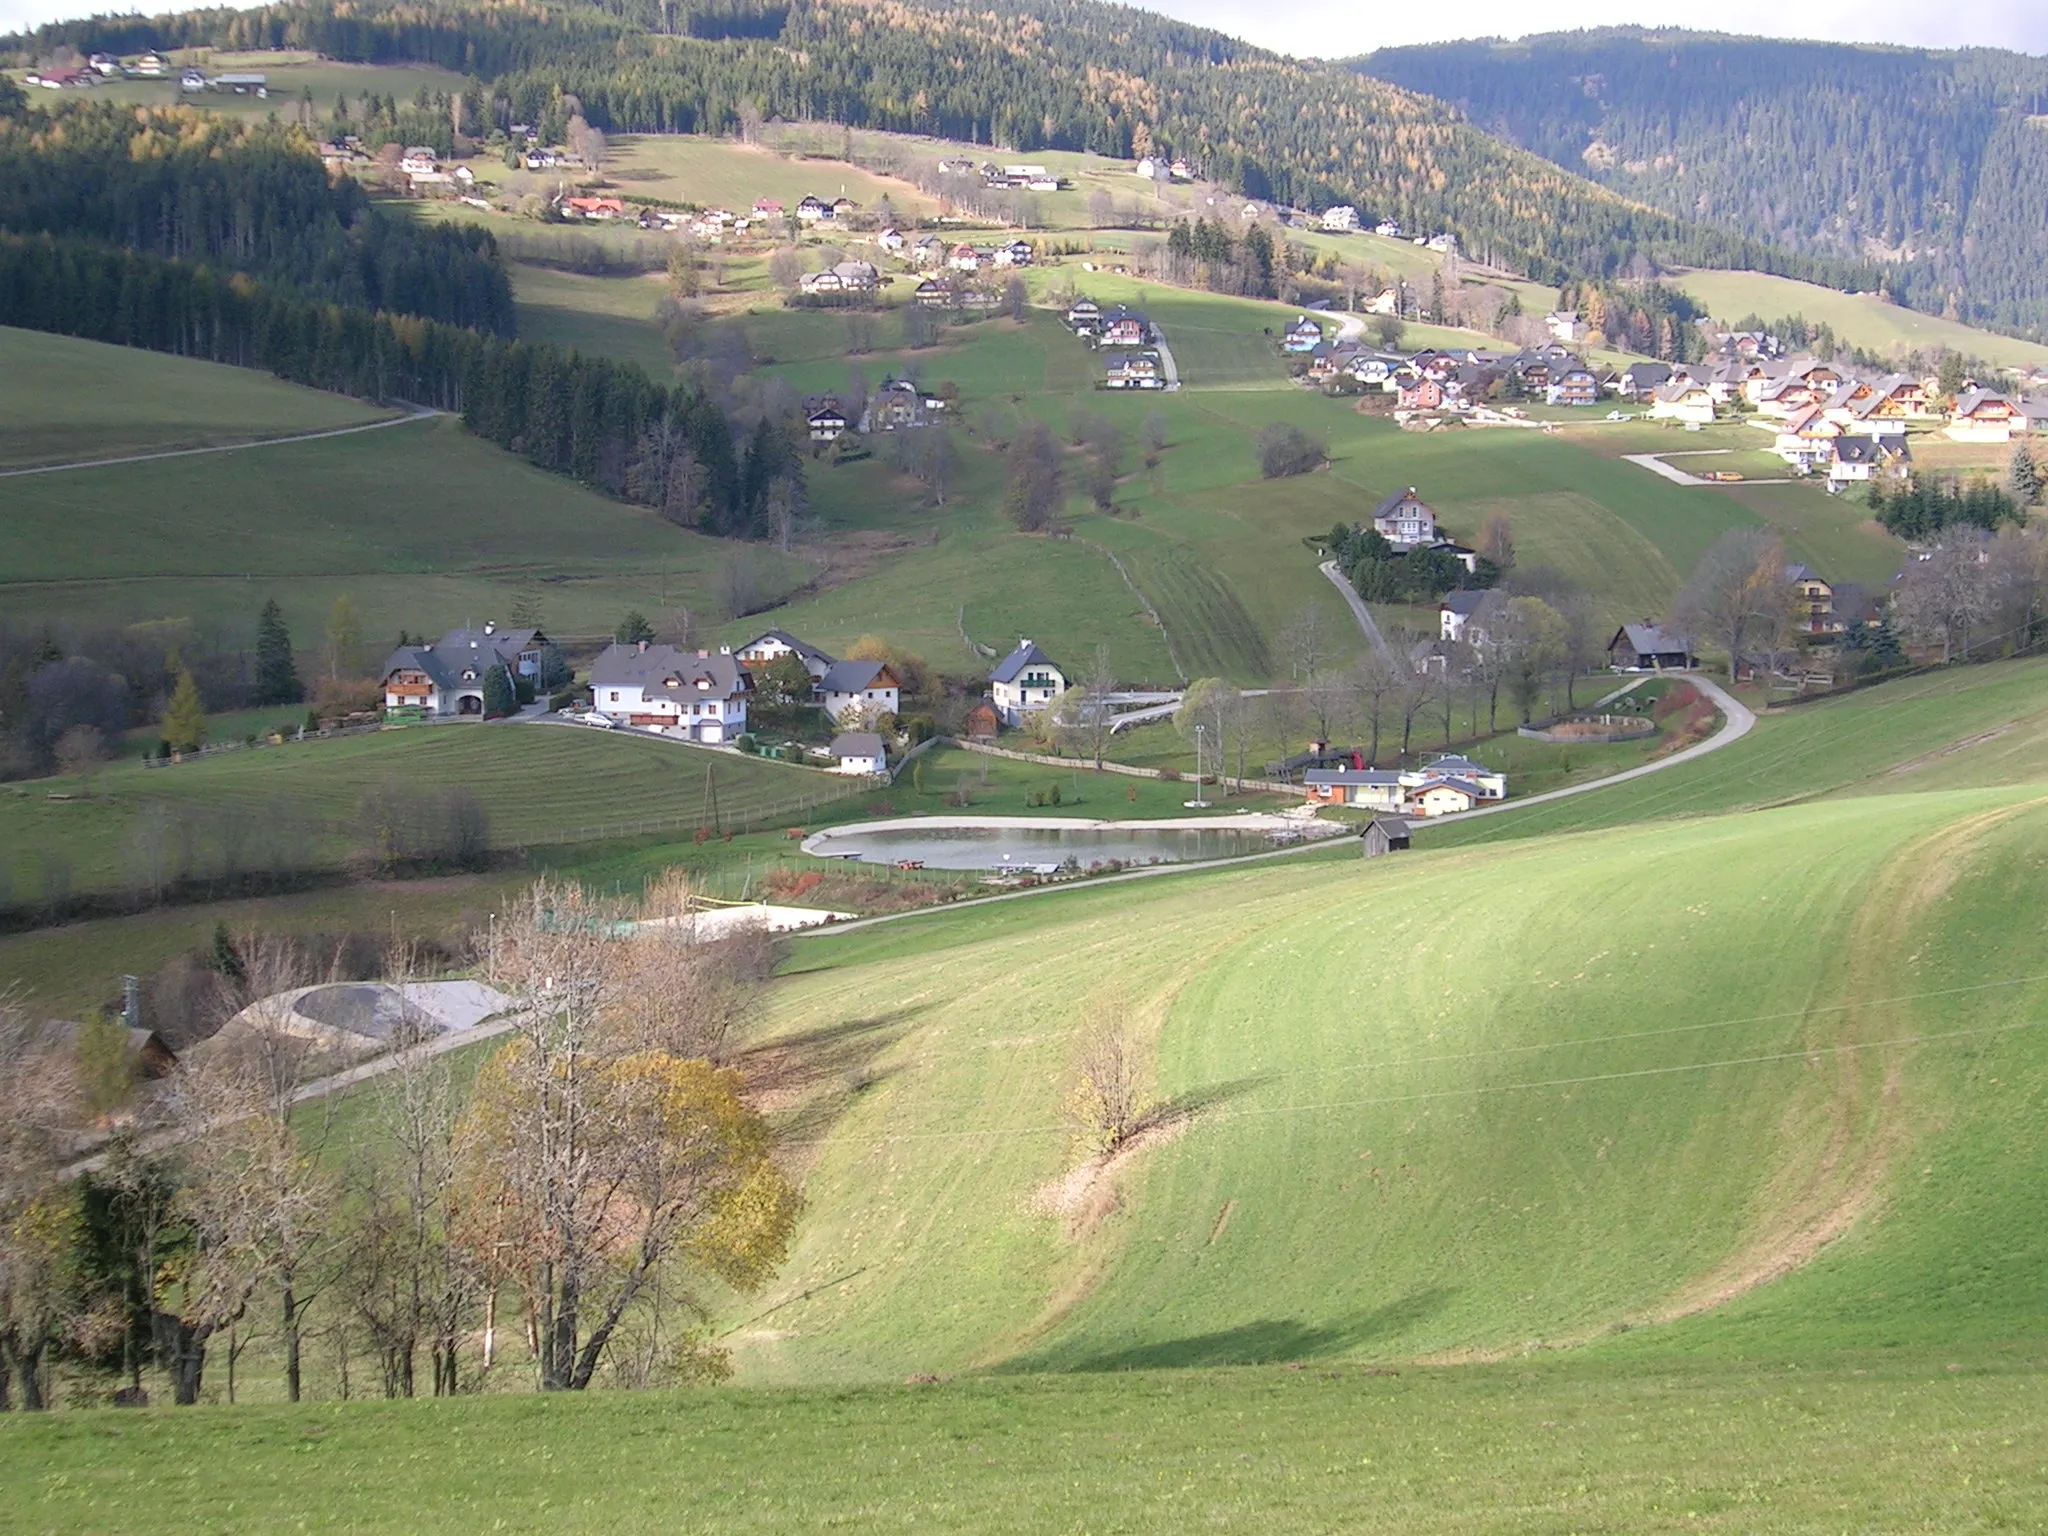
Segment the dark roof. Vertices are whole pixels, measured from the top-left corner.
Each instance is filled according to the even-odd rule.
[[[589,670],[593,687],[639,686],[645,689],[662,688],[673,678],[678,689],[695,689],[700,679],[709,685],[704,691],[726,698],[750,690],[751,682],[732,654],[690,653],[669,645],[648,645],[644,650],[634,645],[614,643],[598,656]]]
[[[1448,755],[1437,759],[1424,766],[1422,772],[1440,777],[1473,774],[1484,774],[1490,772],[1483,764],[1464,756]]]
[[[885,663],[871,660],[842,660],[835,663],[818,681],[817,687],[823,692],[856,693],[874,686],[877,678],[885,670]]]
[[[1624,640],[1638,654],[1660,655],[1667,654],[1690,654],[1691,648],[1685,637],[1666,633],[1656,625],[1644,624],[1624,624],[1610,643],[1611,650],[1616,642]]]
[[[737,649],[744,651],[768,641],[780,642],[807,663],[821,663],[827,668],[837,664],[837,658],[785,631],[778,629],[770,629]]]
[[[1041,665],[1057,669],[1057,665],[1032,642],[1024,639],[1016,649],[1001,661],[991,675],[991,683],[1012,683],[1028,666]]]
[[[457,681],[454,671],[437,656],[431,646],[405,646],[397,648],[386,661],[381,676],[387,679],[397,670],[417,670],[423,672],[436,687],[447,688],[455,686]]]
[[[871,732],[846,732],[835,736],[829,746],[830,754],[836,758],[859,757],[881,758],[885,756],[884,744],[879,734]]]
[[[1441,603],[1441,608],[1463,617],[1471,617],[1488,595],[1488,589],[1453,591],[1445,595]]]
[[[1383,770],[1345,768],[1341,769],[1310,769],[1304,775],[1304,783],[1313,786],[1377,787],[1397,787],[1401,778],[1397,773]]]
[[[1871,438],[1851,436],[1842,436],[1835,440],[1833,446],[1834,457],[1839,463],[1876,463],[1878,456],[1876,442]]]
[[[1373,515],[1375,519],[1387,516],[1404,501],[1413,500],[1425,510],[1429,510],[1426,503],[1422,502],[1414,487],[1408,487],[1387,497],[1375,510]]]
[[[1448,787],[1476,800],[1484,797],[1483,791],[1478,785],[1469,780],[1457,777],[1448,776],[1432,779],[1418,789],[1417,793],[1426,793],[1439,787]]]

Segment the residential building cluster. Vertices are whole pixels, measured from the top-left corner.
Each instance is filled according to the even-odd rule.
[[[1173,382],[1162,351],[1163,335],[1146,314],[1119,305],[1106,310],[1092,298],[1081,296],[1071,302],[1065,314],[1065,323],[1074,334],[1099,350],[1103,369],[1101,388],[1155,390],[1167,388]]]

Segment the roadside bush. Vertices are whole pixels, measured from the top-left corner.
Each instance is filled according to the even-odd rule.
[[[521,707],[533,704],[537,696],[533,680],[522,674],[513,677],[515,697]]]

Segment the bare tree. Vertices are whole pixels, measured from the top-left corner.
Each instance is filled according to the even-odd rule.
[[[1952,527],[1943,532],[1943,542],[1923,559],[1910,562],[1902,575],[1895,600],[1901,626],[1909,637],[1926,644],[1940,643],[1944,663],[1969,653],[1971,630],[1992,611],[1991,567],[1988,550],[1992,540],[1980,532]]]
[[[1761,528],[1738,528],[1724,532],[1704,554],[1674,604],[1673,624],[1692,639],[1711,637],[1728,648],[1732,678],[1749,654],[1749,636],[1770,629],[1773,615],[1788,614],[1792,591],[1786,578],[1783,546],[1776,536]]]
[[[83,794],[90,799],[92,781],[106,757],[105,739],[100,729],[92,724],[77,724],[69,727],[57,738],[53,754],[60,772],[78,780]]]
[[[1289,668],[1289,677],[1294,682],[1311,687],[1338,663],[1339,653],[1334,629],[1322,608],[1312,603],[1303,606],[1278,635],[1278,647]]]
[[[46,1359],[65,1332],[67,1215],[73,1198],[64,1188],[60,1168],[84,1122],[86,1105],[76,1061],[60,1042],[34,1023],[23,999],[12,991],[0,994],[0,1081],[8,1085],[7,1113],[0,1117],[0,1408],[7,1406],[12,1385],[26,1410],[48,1406]]]
[[[1140,1084],[1142,1076],[1138,1053],[1127,1023],[1128,1009],[1118,997],[1098,1001],[1077,1042],[1072,1080],[1063,1110],[1086,1154],[1103,1158],[1117,1151],[1143,1128],[1152,1109]]]

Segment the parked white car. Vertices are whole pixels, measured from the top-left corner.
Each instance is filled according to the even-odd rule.
[[[614,729],[618,723],[611,717],[593,710],[579,714],[571,715],[570,718],[587,725],[604,729]]]

